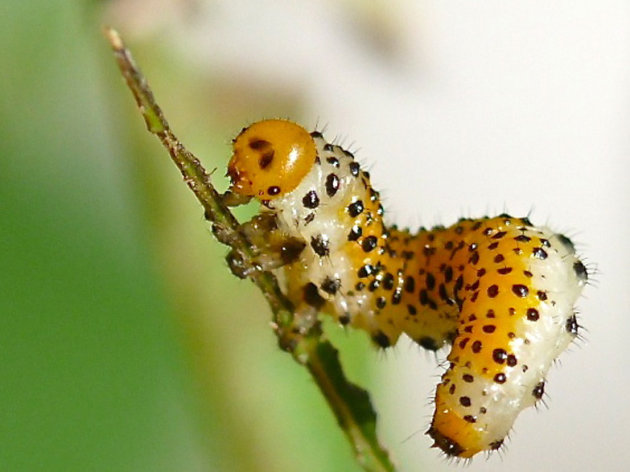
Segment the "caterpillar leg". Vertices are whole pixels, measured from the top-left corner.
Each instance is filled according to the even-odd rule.
[[[255,216],[250,220],[240,225],[239,230],[252,244],[252,248],[256,256],[245,261],[237,251],[233,250],[228,254],[227,259],[233,273],[241,278],[248,277],[254,270],[273,270],[294,262],[299,256],[306,244],[302,239],[289,235],[278,229],[276,218],[272,213],[263,213]],[[235,235],[227,231],[215,224],[212,229],[217,239],[226,244],[233,244]]]

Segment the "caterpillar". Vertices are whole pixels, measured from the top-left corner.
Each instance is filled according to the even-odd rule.
[[[269,267],[282,279],[287,296],[300,310],[330,313],[340,324],[365,330],[379,347],[393,346],[402,333],[432,352],[450,344],[447,367],[435,392],[435,413],[427,433],[447,456],[467,459],[482,451],[499,450],[520,411],[542,399],[546,374],[551,364],[579,333],[574,305],[588,279],[588,270],[577,256],[572,240],[547,228],[534,226],[528,219],[502,214],[493,218],[463,219],[448,227],[422,228],[415,233],[386,224],[378,192],[371,187],[369,173],[361,169],[352,153],[326,141],[320,131],[309,132],[293,122],[282,120],[263,120],[243,129],[233,141],[233,155],[227,167],[231,185],[226,195],[245,201],[254,198],[263,203],[256,223]],[[294,248],[273,257],[273,247]],[[293,246],[276,243],[283,240],[298,241]]]

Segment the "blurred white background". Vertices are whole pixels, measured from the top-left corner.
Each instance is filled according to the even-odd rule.
[[[117,21],[123,31],[162,29],[173,33],[167,38],[197,66],[228,75],[233,80],[265,85],[282,99],[286,93],[298,94],[305,105],[302,115],[290,117],[310,128],[325,125],[325,136],[348,145],[372,172],[375,186],[383,192],[389,221],[411,226],[449,224],[459,217],[509,212],[517,216],[530,214],[534,224],[545,224],[572,237],[595,275],[578,307],[586,341],[573,345],[549,374],[547,408],[523,412],[503,453],[473,460],[466,470],[557,471],[625,470],[630,461],[630,448],[625,444],[630,430],[630,375],[628,349],[623,347],[630,329],[630,251],[629,234],[630,194],[627,183],[630,176],[630,3],[622,0],[587,1],[445,2],[414,1],[336,2],[231,1],[206,3],[166,1],[156,8],[141,1],[117,3]],[[382,436],[403,471],[414,471],[419,463],[426,470],[454,470],[424,436],[433,409],[428,403],[441,372],[432,356],[403,341],[393,351],[374,357],[382,373],[382,388],[374,394]],[[273,112],[273,104],[262,112],[249,107],[252,122]],[[144,8],[145,15],[124,14]]]

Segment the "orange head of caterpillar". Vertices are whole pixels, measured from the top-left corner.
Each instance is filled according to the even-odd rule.
[[[311,169],[317,158],[317,150],[313,138],[304,128],[290,121],[273,119],[257,122],[242,130],[233,142],[233,155],[228,165],[228,175],[231,180],[230,190],[240,195],[256,197],[260,200],[271,200],[294,190]]]

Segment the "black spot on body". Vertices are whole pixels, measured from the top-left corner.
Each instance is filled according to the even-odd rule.
[[[507,358],[507,353],[504,349],[500,348],[497,348],[493,350],[493,359],[496,363],[501,364],[505,363]]]
[[[320,257],[324,257],[329,255],[328,239],[321,234],[312,237],[310,244],[315,253]]]
[[[303,197],[302,202],[305,208],[313,209],[317,208],[320,202],[319,198],[316,192],[314,191],[310,191]]]
[[[499,289],[498,285],[494,284],[490,286],[489,286],[487,290],[487,293],[490,298],[494,298],[498,295],[499,291]]]
[[[352,176],[356,177],[359,175],[360,167],[358,163],[354,161],[349,164],[349,169],[351,173]]]
[[[388,290],[392,290],[394,285],[394,276],[390,273],[386,273],[382,280],[383,286],[384,289]]]
[[[472,265],[476,265],[479,261],[479,259],[480,257],[478,252],[474,252],[469,259],[469,261]]]
[[[359,269],[357,273],[359,278],[363,278],[367,277],[373,273],[374,272],[374,268],[371,264],[366,264]]]
[[[530,321],[537,321],[539,318],[539,313],[537,309],[533,308],[528,308],[527,313],[527,319]]]
[[[501,440],[497,440],[490,443],[490,445],[489,445],[491,450],[497,450],[501,448],[503,444],[504,440],[502,438]]]
[[[506,362],[509,367],[514,367],[517,363],[517,359],[515,355],[511,354],[510,353],[507,357],[507,361]]]
[[[339,160],[335,157],[329,157],[325,160],[327,160],[327,162],[335,167],[339,168]]]
[[[329,197],[333,197],[337,192],[339,188],[340,183],[339,179],[337,175],[333,173],[332,173],[327,176],[325,185],[327,194]]]
[[[543,397],[544,393],[544,389],[545,383],[546,382],[542,381],[538,383],[537,383],[533,390],[532,391],[532,395],[538,400],[539,400]]]
[[[333,279],[329,277],[328,277],[322,282],[321,286],[322,290],[332,295],[334,295],[339,289],[341,285],[341,280],[339,279]]]
[[[280,187],[276,186],[271,186],[267,189],[267,193],[272,196],[278,195],[281,191]]]
[[[356,217],[362,213],[364,209],[363,202],[360,200],[358,200],[348,205],[347,209],[351,217]]]
[[[377,237],[373,235],[370,235],[363,239],[361,245],[364,252],[370,252],[376,248],[378,241]]]
[[[362,234],[362,229],[359,225],[354,225],[351,229],[347,237],[348,241],[355,241],[359,239],[359,238]]]
[[[428,293],[426,289],[421,289],[420,291],[419,298],[420,304],[424,306],[428,305],[433,310],[437,309],[437,305],[428,295]]]
[[[543,260],[547,258],[548,256],[547,252],[543,249],[539,247],[537,247],[532,250],[532,255],[537,258]]]
[[[501,384],[505,383],[506,379],[506,378],[505,374],[501,373],[497,373],[494,377],[494,382]]]
[[[571,317],[567,318],[565,325],[566,331],[571,334],[571,335],[576,336],[578,335],[579,327],[576,316],[572,315]]]
[[[472,345],[472,349],[473,353],[478,353],[481,351],[482,347],[482,342],[478,340],[476,341],[474,341]]]
[[[385,298],[381,296],[376,299],[376,304],[377,308],[382,309],[386,306],[386,300]]]
[[[404,288],[406,292],[411,293],[415,292],[415,279],[411,276],[407,276],[405,280]]]
[[[428,290],[433,290],[435,287],[435,278],[432,273],[428,272],[426,276],[426,285]]]
[[[459,398],[459,402],[462,406],[466,407],[470,407],[472,402],[471,401],[470,397],[466,396],[463,396]]]
[[[453,275],[453,270],[451,266],[447,266],[444,273],[445,281],[445,283],[449,283],[452,281]]]
[[[514,284],[512,287],[512,292],[516,295],[521,298],[527,297],[529,293],[527,286],[520,284]]]

